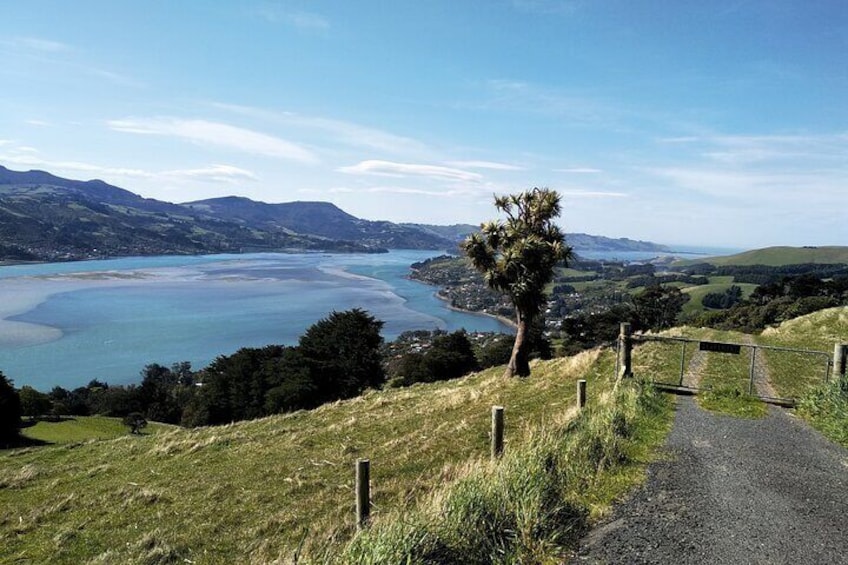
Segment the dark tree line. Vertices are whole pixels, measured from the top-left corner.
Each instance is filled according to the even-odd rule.
[[[712,309],[729,309],[743,300],[742,288],[737,285],[733,285],[723,292],[718,293],[709,293],[704,296],[701,301],[704,307]]]
[[[20,398],[11,381],[0,371],[0,447],[6,447],[14,445],[18,437],[18,432],[21,425],[21,411]]]
[[[848,275],[825,279],[810,273],[796,276],[785,276],[777,280],[758,286],[747,300],[740,300],[727,309],[707,312],[695,319],[693,323],[723,330],[734,330],[752,333],[757,332],[771,325],[827,308],[848,304]]]
[[[565,318],[560,324],[560,333],[564,340],[564,353],[571,354],[595,347],[612,343],[618,337],[621,322],[629,322],[635,331],[660,330],[670,328],[677,324],[684,304],[689,300],[689,296],[673,286],[664,286],[655,284],[634,295],[600,310],[591,312],[582,312],[578,315]]]

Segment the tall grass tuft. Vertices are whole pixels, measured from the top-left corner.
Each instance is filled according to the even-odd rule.
[[[830,439],[848,448],[848,392],[845,380],[836,379],[831,382],[820,386],[807,393],[798,403],[797,411],[817,429]]]
[[[635,380],[617,382],[610,390],[569,420],[531,429],[520,446],[515,446],[497,462],[481,461],[468,467],[464,476],[434,493],[430,498],[411,511],[386,514],[355,536],[339,556],[314,556],[316,562],[375,564],[380,563],[428,564],[552,563],[564,561],[588,526],[599,491],[615,491],[615,474],[633,462],[635,453],[629,448],[641,426],[669,406],[651,387]]]

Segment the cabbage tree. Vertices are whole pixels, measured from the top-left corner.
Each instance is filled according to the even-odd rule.
[[[506,216],[506,220],[494,220],[481,225],[481,231],[470,236],[463,244],[464,250],[473,265],[483,276],[489,287],[508,296],[515,307],[517,330],[510,360],[505,373],[505,377],[530,375],[528,338],[531,325],[540,314],[546,302],[545,287],[552,280],[555,266],[560,262],[567,262],[572,255],[561,230],[553,221],[561,213],[560,196],[556,191],[544,188],[534,188],[518,194],[495,197],[495,208]]]

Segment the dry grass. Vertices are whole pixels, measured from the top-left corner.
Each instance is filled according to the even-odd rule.
[[[488,456],[491,405],[506,407],[506,451],[519,447],[538,425],[565,422],[572,414],[577,378],[587,378],[591,395],[604,385],[598,351],[536,364],[529,379],[502,379],[498,368],[458,380],[369,393],[361,397],[316,409],[231,425],[190,430],[163,430],[155,435],[117,437],[0,453],[0,503],[5,515],[0,520],[0,561],[71,563],[271,562],[290,559],[298,547],[318,548],[343,542],[353,533],[353,470],[357,457],[372,459],[374,516],[417,503],[438,485],[457,480]]]

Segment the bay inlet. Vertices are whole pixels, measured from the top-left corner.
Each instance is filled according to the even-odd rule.
[[[308,327],[335,310],[362,308],[384,322],[383,337],[389,341],[407,329],[428,329],[512,332],[511,328],[490,317],[452,310],[435,296],[436,288],[408,279],[409,266],[439,252],[403,250],[382,254],[260,254],[126,258],[94,261],[0,267],[0,369],[18,387],[29,385],[45,392],[56,386],[72,389],[96,379],[113,384],[135,383],[145,365],[190,361],[196,370],[220,355],[230,354],[242,347],[259,347],[270,344],[293,344]]]

